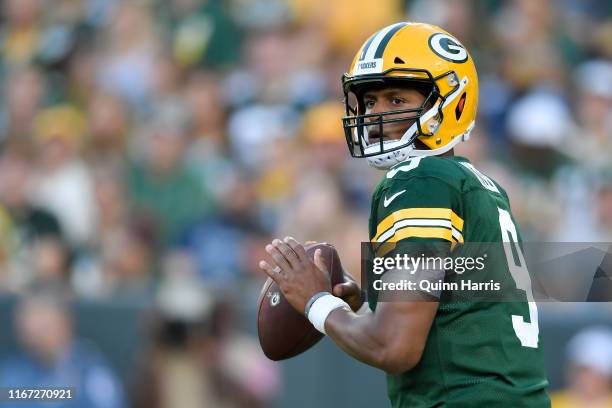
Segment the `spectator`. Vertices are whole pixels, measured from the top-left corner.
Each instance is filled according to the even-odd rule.
[[[215,216],[203,217],[195,222],[186,230],[179,243],[181,249],[187,252],[195,262],[195,267],[199,276],[208,287],[218,289],[227,289],[239,282],[245,277],[255,264],[249,262],[253,242],[259,242],[258,237],[264,236],[265,230],[260,221],[258,215],[259,208],[253,205],[255,201],[255,190],[249,179],[241,178],[231,183],[226,204]]]
[[[176,241],[185,229],[202,215],[212,211],[212,199],[192,170],[185,165],[184,157],[187,140],[187,119],[182,110],[169,106],[164,106],[153,121],[146,126],[133,153],[137,156],[128,174],[127,183],[131,201],[135,210],[149,215],[156,220],[161,243],[165,245]]]
[[[188,67],[196,66],[217,67],[226,67],[238,63],[241,49],[241,32],[230,14],[226,3],[214,1],[175,0],[168,3],[170,34],[173,46],[173,53],[176,60],[181,66]]]
[[[68,243],[75,247],[86,246],[91,242],[96,226],[96,215],[94,209],[93,182],[90,170],[80,156],[80,151],[85,130],[86,123],[81,112],[74,107],[67,105],[50,107],[42,112],[36,117],[34,135],[38,157],[37,162],[38,166],[33,182],[33,201],[56,216],[65,232]]]
[[[41,29],[40,22],[42,11],[41,3],[35,0],[10,0],[3,3],[3,13],[7,18],[1,39],[2,43],[2,54],[3,58],[7,64],[19,66],[33,61],[36,56],[41,38]]]
[[[568,385],[566,389],[552,395],[552,406],[556,408],[573,408],[577,407],[586,408],[612,407],[612,328],[600,326],[587,328],[575,335],[568,344],[567,353],[567,374]]]
[[[70,405],[76,408],[126,408],[123,389],[117,377],[93,345],[75,337],[68,306],[59,295],[45,292],[25,297],[16,309],[15,322],[21,349],[20,353],[5,359],[0,363],[0,386],[5,387],[47,388],[52,387],[73,387],[74,399]],[[41,408],[49,406],[49,402],[29,402],[28,407]],[[0,403],[0,407],[13,407],[14,403]]]
[[[569,137],[566,152],[579,163],[583,157],[589,157],[588,161],[580,163],[590,168],[601,169],[609,165],[609,159],[612,153],[612,62],[603,60],[593,60],[584,63],[577,68],[575,74],[575,91],[577,95],[574,106],[578,125],[577,133],[581,135],[579,139]]]
[[[28,148],[24,143],[15,143],[8,146],[0,160],[0,202],[6,211],[5,225],[6,229],[3,234],[4,265],[5,275],[3,280],[6,288],[16,292],[25,289],[35,278],[35,270],[31,262],[36,247],[40,244],[39,240],[45,240],[59,243],[64,241],[62,229],[58,219],[50,212],[36,205],[31,201],[32,171],[29,164],[32,158]],[[62,244],[62,253],[66,255]]]
[[[7,84],[4,97],[4,103],[2,109],[2,118],[1,129],[3,141],[12,140],[20,140],[27,137],[31,134],[34,121],[36,115],[41,106],[45,96],[45,77],[43,73],[31,66],[28,66],[18,70],[10,72],[6,79]]]
[[[101,167],[113,169],[120,169],[125,160],[129,126],[129,115],[123,103],[117,98],[111,95],[103,93],[98,93],[93,95],[89,103],[88,114],[89,133],[87,143],[87,157],[90,164],[95,170]]]
[[[116,2],[110,23],[110,29],[103,32],[106,36],[104,55],[98,67],[97,78],[98,86],[109,93],[118,95],[121,99],[130,104],[135,111],[141,114],[147,113],[147,109],[151,106],[149,98],[152,92],[155,56],[157,46],[150,7],[151,6],[143,2]]]
[[[171,408],[179,406],[183,408],[218,407],[263,407],[274,394],[278,383],[277,367],[266,359],[252,339],[237,333],[232,329],[233,323],[227,307],[217,301],[212,294],[194,280],[195,272],[188,257],[180,253],[174,253],[165,260],[164,277],[157,303],[157,313],[153,321],[153,342],[141,357],[141,366],[135,377],[134,408]]]

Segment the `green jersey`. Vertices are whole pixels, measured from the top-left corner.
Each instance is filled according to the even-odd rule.
[[[451,290],[440,297],[438,310],[430,330],[421,361],[412,369],[400,375],[388,375],[388,394],[393,407],[419,408],[424,407],[464,408],[471,407],[550,407],[537,316],[537,307],[532,298],[528,275],[520,275],[526,271],[519,234],[511,214],[507,194],[498,184],[479,171],[466,159],[459,157],[424,157],[401,163],[387,172],[374,192],[370,220],[370,239],[374,246],[395,245],[399,242],[448,243],[449,252],[465,247],[470,252],[468,243],[491,243],[514,242],[520,258],[502,256],[490,262],[486,270],[469,272],[487,274],[481,280],[503,281],[521,295],[514,301],[480,301],[455,298]],[[469,277],[455,274],[444,277],[445,282]],[[377,296],[369,296],[371,310],[376,310]]]

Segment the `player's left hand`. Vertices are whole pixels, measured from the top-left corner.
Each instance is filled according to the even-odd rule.
[[[345,270],[343,272],[344,282],[336,284],[332,289],[332,294],[347,302],[353,311],[356,312],[360,309],[364,302],[365,298],[365,294],[361,289],[351,274]],[[317,244],[317,241],[306,241],[305,246]]]
[[[348,303],[351,308],[354,312],[357,312],[363,304],[365,295],[351,274],[344,270],[344,282],[334,285],[332,293],[333,295],[339,297],[343,300]]]
[[[313,295],[319,292],[331,292],[330,278],[322,256],[321,249],[316,249],[314,256],[314,262],[310,258],[301,244],[291,237],[286,237],[283,241],[275,239],[265,247],[273,262],[259,261],[259,267],[276,282],[287,300],[299,313],[303,314],[307,303]]]

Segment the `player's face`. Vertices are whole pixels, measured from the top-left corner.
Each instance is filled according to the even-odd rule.
[[[367,91],[364,95],[365,114],[370,114],[401,110],[420,108],[425,100],[425,96],[417,90],[410,88],[391,87],[380,89]],[[414,122],[414,120],[408,120],[390,123],[383,124],[383,136],[385,140],[397,140],[401,138],[405,132]],[[377,142],[380,137],[378,125],[372,125],[368,127],[369,142]],[[404,117],[414,116],[413,112],[393,115],[385,115],[384,119],[394,119]],[[379,120],[379,117],[374,116],[368,120],[372,122]]]

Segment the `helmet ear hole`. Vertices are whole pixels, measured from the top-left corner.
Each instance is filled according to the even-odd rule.
[[[396,56],[394,60],[394,63],[397,64],[405,64],[405,62],[400,58]]]
[[[459,120],[463,112],[465,104],[466,98],[466,92],[464,92],[459,99],[455,110],[456,120]]]

